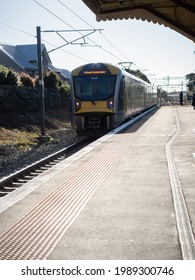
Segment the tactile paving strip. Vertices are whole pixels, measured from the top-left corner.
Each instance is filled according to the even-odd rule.
[[[3,233],[0,237],[0,259],[46,259],[55,247],[56,245],[79,214],[90,198],[111,172],[132,144],[132,137],[128,137],[127,135],[115,135],[115,141],[106,146],[106,147],[87,163],[75,174],[68,179],[54,191],[48,195],[45,199],[38,204],[22,218]]]

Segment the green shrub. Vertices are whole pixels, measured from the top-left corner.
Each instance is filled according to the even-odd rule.
[[[44,74],[44,84],[45,88],[51,88],[56,89],[60,90],[59,89],[62,84],[62,80],[61,82],[60,76],[53,71],[46,71]]]
[[[9,85],[18,85],[19,81],[19,79],[18,75],[14,70],[10,69],[7,74],[6,80],[6,84]]]
[[[23,72],[19,74],[20,78],[21,85],[26,86],[33,87],[35,82],[35,79],[33,78],[28,74],[24,72]]]
[[[62,83],[61,87],[60,85],[60,92],[68,96],[70,95],[70,88],[69,84],[65,83]]]
[[[19,81],[19,77],[17,73],[13,70],[6,67],[2,65],[0,65],[0,84],[3,85],[18,85]]]
[[[6,84],[6,80],[7,74],[9,70],[8,68],[2,65],[0,65],[0,85],[5,85]]]

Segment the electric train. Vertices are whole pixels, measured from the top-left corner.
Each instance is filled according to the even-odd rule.
[[[152,88],[150,84],[115,66],[105,63],[91,63],[78,67],[71,72],[71,98],[70,96],[71,104],[71,124],[73,129],[75,129],[78,135],[94,136],[102,134],[118,126],[126,120],[146,109],[156,105],[158,103],[157,94],[152,92]]]

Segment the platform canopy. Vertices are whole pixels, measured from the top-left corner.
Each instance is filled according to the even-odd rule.
[[[195,42],[195,0],[173,0],[169,1],[145,0],[81,0],[95,13],[97,21],[101,21],[123,19],[139,19],[150,22],[161,24],[174,30],[178,32],[186,37],[191,40]]]

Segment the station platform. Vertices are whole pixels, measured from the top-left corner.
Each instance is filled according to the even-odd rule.
[[[167,105],[149,113],[128,128],[121,132],[116,130],[100,138],[81,150],[27,183],[13,193],[0,199],[0,259],[33,259],[66,260],[174,260],[188,259],[188,249],[192,260],[194,256],[195,206],[195,112],[191,106],[177,106]],[[187,240],[187,249],[182,249],[182,235],[183,227],[180,227],[180,222],[183,218],[178,217],[179,208],[188,215],[189,224],[186,235],[191,235]],[[178,195],[173,186],[175,178],[171,173],[173,168],[179,181],[179,187],[182,191],[184,202],[179,197],[175,204],[174,196]]]

